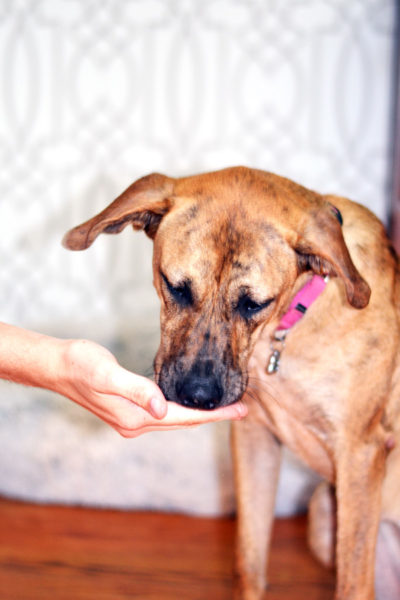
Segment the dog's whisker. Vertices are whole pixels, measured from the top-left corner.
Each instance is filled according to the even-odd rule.
[[[280,406],[282,406],[277,396],[273,393],[271,388],[265,380],[257,377],[250,376],[248,380],[248,384],[246,392],[251,389],[254,395],[255,390],[259,392],[264,392],[276,402]],[[257,402],[262,405],[265,403],[260,399],[262,398],[257,398]],[[252,385],[252,382],[255,382],[256,385]]]
[[[156,373],[153,366],[149,367],[144,371],[144,376],[149,378],[154,379],[156,374]]]
[[[258,398],[258,396],[248,389],[247,388],[245,392],[243,395],[243,399],[247,398],[245,397],[247,396],[251,399],[255,401],[259,404],[262,405],[260,398]]]

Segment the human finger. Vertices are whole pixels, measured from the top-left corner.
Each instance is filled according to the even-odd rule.
[[[241,419],[247,415],[247,406],[242,402],[238,402],[234,404],[211,411],[202,411],[181,406],[172,402],[168,402],[168,414],[162,420],[156,420],[152,418],[150,414],[140,411],[141,415],[136,413],[135,418],[130,427],[124,425],[120,422],[116,428],[119,433],[125,437],[136,437],[144,433],[155,431],[163,431],[195,427],[203,424],[225,420],[237,420]]]
[[[153,417],[157,419],[162,419],[167,415],[168,407],[167,401],[163,395],[159,387],[151,380],[147,378],[131,372],[116,364],[110,377],[111,385],[109,393],[125,398],[143,409]]]

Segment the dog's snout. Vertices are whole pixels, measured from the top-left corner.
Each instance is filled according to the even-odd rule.
[[[157,383],[168,400],[184,406],[201,410],[212,410],[229,405],[239,400],[244,391],[247,379],[246,374],[239,370],[233,369],[225,355],[226,360],[222,361],[218,357],[206,359],[198,359],[188,365],[186,360],[164,361],[157,370]]]
[[[191,371],[181,381],[176,383],[176,392],[178,400],[184,406],[206,410],[213,410],[220,404],[223,394],[222,386],[215,375],[211,374],[201,374]]]

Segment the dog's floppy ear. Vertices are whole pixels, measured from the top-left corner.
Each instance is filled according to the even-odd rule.
[[[368,304],[371,292],[370,287],[360,275],[353,262],[343,236],[340,212],[329,202],[325,202],[320,206],[315,206],[310,214],[300,227],[300,234],[295,245],[295,249],[298,255],[300,269],[310,268],[318,274],[335,274],[343,280],[348,301],[354,308],[364,308]]]
[[[122,194],[100,213],[89,220],[67,232],[63,239],[63,245],[70,250],[83,250],[89,247],[100,233],[117,234],[130,224],[137,230],[144,230],[150,238],[154,238],[159,224],[164,215],[169,211],[172,203],[170,198],[173,192],[174,180],[158,173],[154,173],[140,179],[127,188]]]

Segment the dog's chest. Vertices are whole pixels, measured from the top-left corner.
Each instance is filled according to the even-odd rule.
[[[332,459],[332,450],[335,431],[339,425],[340,415],[337,409],[338,399],[334,396],[337,389],[334,372],[322,372],[320,359],[317,352],[303,355],[284,350],[278,372],[272,375],[265,374],[270,350],[269,343],[260,342],[250,362],[250,372],[249,387],[250,405],[262,406],[262,414],[267,426],[277,437],[314,470],[332,482],[334,478],[334,467]]]

